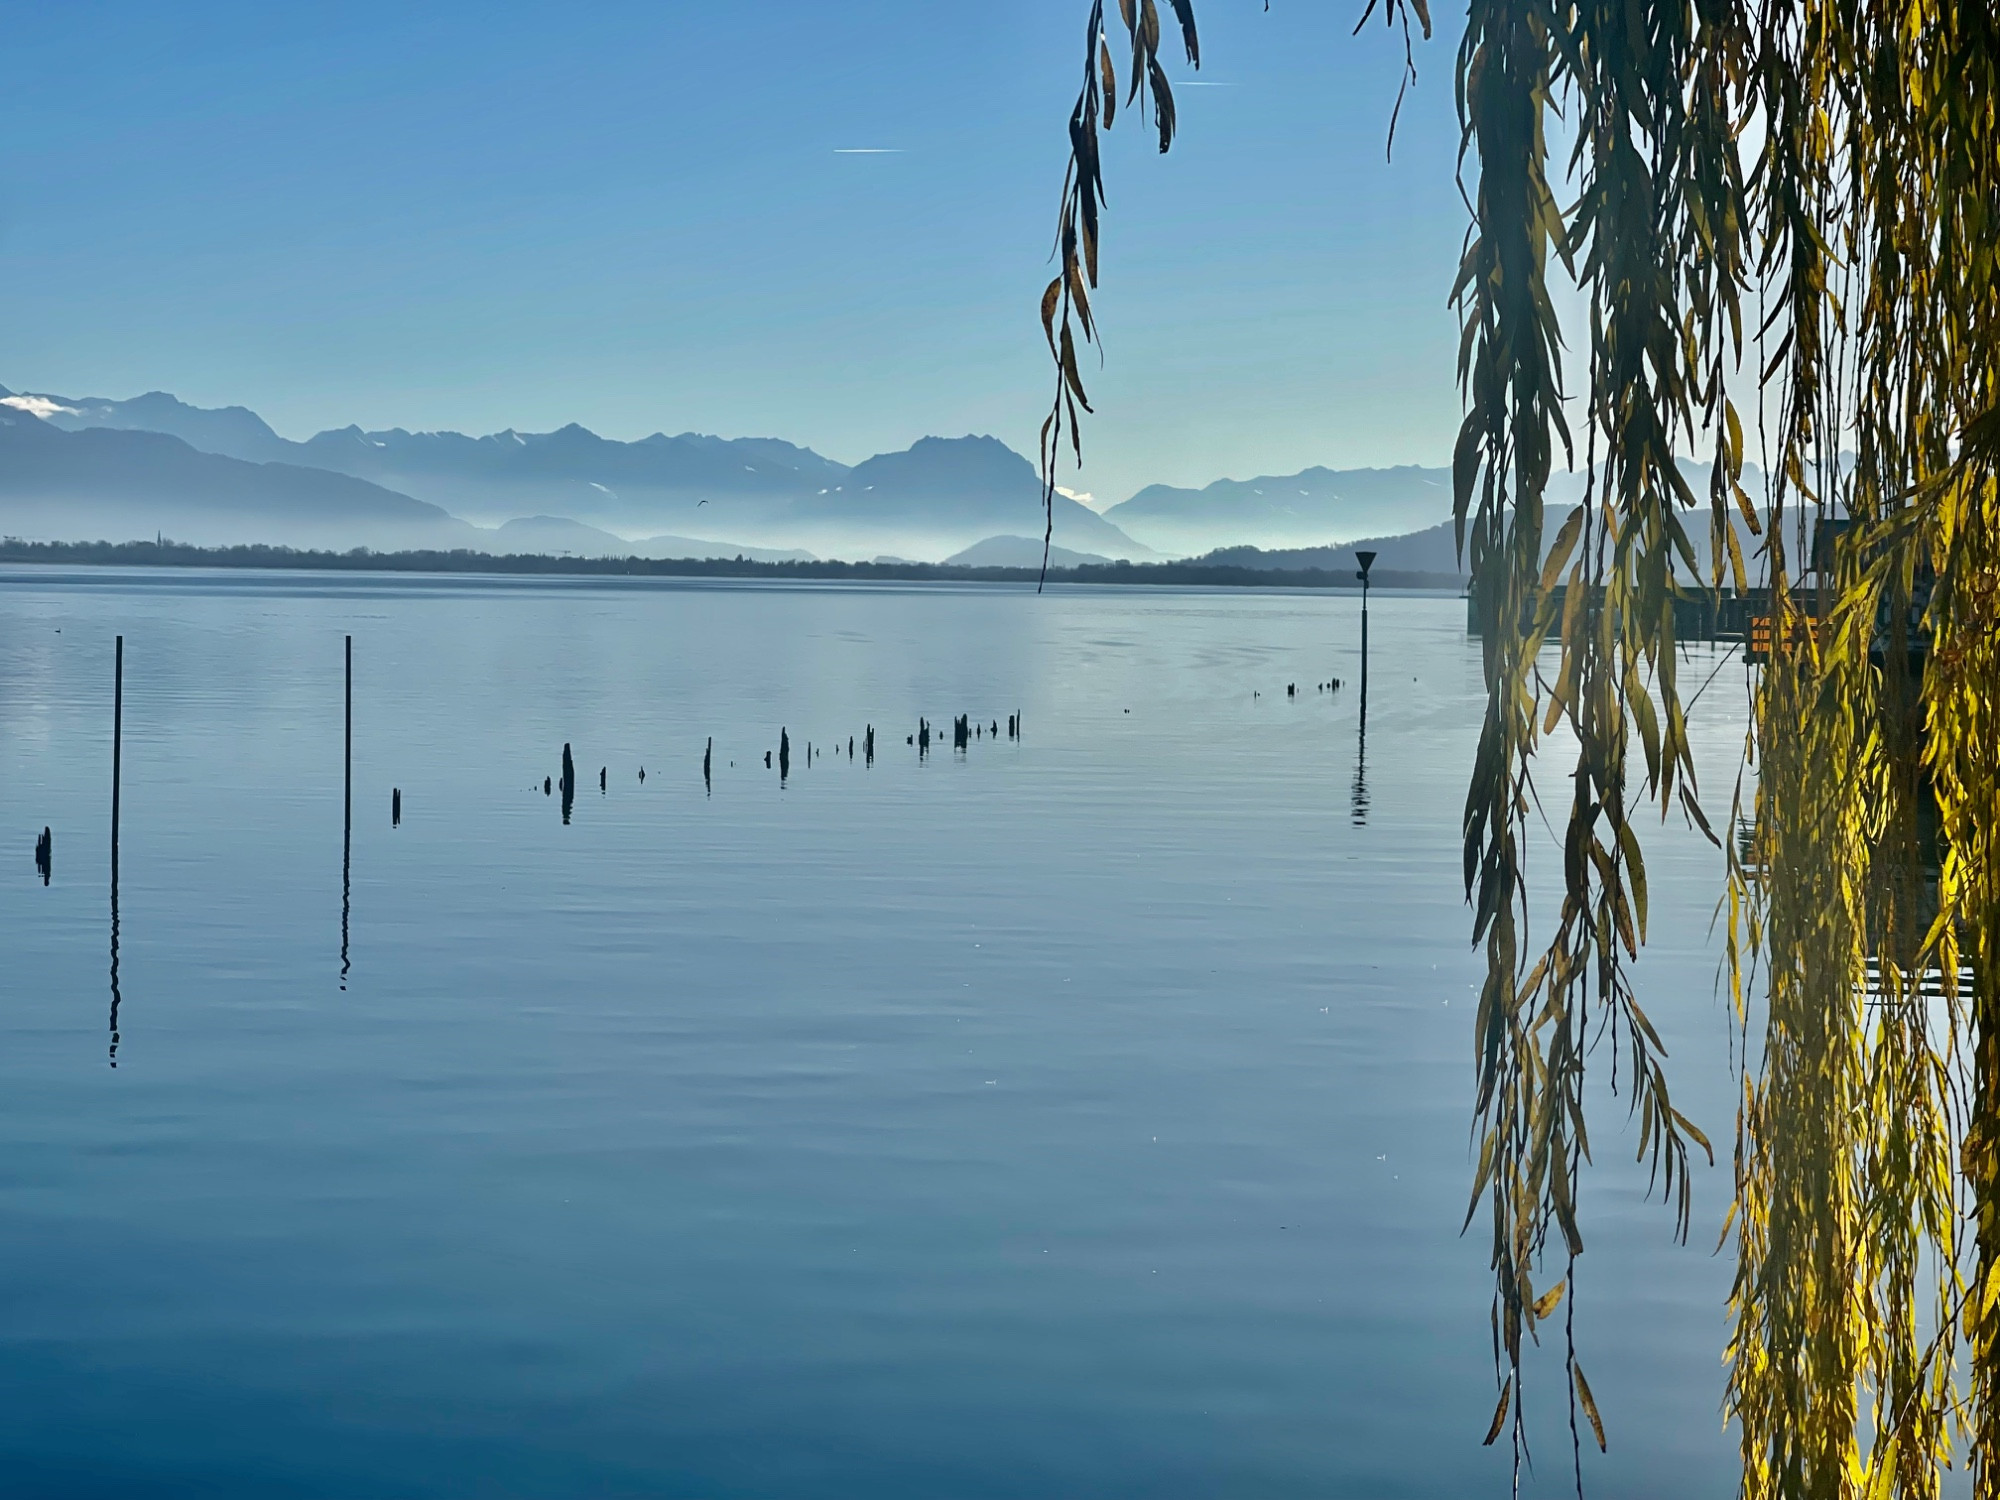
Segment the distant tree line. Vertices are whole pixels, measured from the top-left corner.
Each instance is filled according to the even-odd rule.
[[[379,552],[359,548],[343,552],[304,550],[268,545],[204,547],[174,542],[31,542],[10,538],[0,540],[0,563],[548,576],[632,576],[800,580],[982,582],[1036,584],[1040,569],[881,561],[709,559],[590,558],[542,555],[493,555],[464,549]],[[1192,562],[1093,564],[1047,570],[1050,582],[1087,585],[1202,586],[1244,588],[1353,589],[1359,584],[1353,568],[1294,568]],[[1464,580],[1451,574],[1376,570],[1371,577],[1376,587],[1458,591]]]

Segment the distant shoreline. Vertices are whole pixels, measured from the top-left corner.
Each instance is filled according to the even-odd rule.
[[[913,581],[1036,584],[1038,569],[899,562],[755,561],[746,558],[706,559],[589,558],[426,550],[384,553],[358,549],[347,552],[314,551],[262,545],[207,548],[170,542],[31,543],[9,538],[0,541],[0,563],[143,567],[201,567],[336,572],[376,572],[565,577],[633,576],[833,581]],[[1354,570],[1276,569],[1184,563],[1117,563],[1048,569],[1049,582],[1089,585],[1359,590]],[[1370,576],[1375,588],[1464,592],[1465,578],[1451,574],[1377,569]]]

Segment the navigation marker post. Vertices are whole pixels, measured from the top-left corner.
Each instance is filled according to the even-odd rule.
[[[1378,554],[1371,550],[1357,550],[1355,554],[1360,565],[1357,575],[1362,587],[1361,642],[1361,712],[1365,721],[1367,698],[1369,634],[1368,619],[1368,602],[1370,583],[1370,571]]]

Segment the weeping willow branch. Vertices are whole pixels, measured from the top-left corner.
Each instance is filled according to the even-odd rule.
[[[1063,440],[1067,434],[1075,460],[1081,462],[1079,411],[1091,410],[1078,365],[1078,346],[1098,339],[1089,296],[1097,287],[1100,216],[1104,200],[1098,133],[1112,129],[1118,108],[1118,75],[1105,25],[1103,0],[1092,0],[1086,24],[1081,86],[1068,125],[1070,151],[1060,201],[1055,249],[1058,271],[1043,293],[1040,316],[1054,367],[1055,394],[1040,433],[1038,457],[1042,479],[1045,526],[1042,578],[1046,579]],[[1163,31],[1155,0],[1118,0],[1130,50],[1125,105],[1150,110],[1162,154],[1170,149],[1176,130],[1175,101],[1159,56]],[[1170,0],[1189,65],[1199,68],[1199,43],[1191,0]]]
[[[1594,1048],[1608,1040],[1645,1162],[1687,1234],[1691,1155],[1708,1141],[1671,1100],[1663,1046],[1632,982],[1649,918],[1641,813],[1677,811],[1708,836],[1679,681],[1674,603],[1701,587],[1766,588],[1772,651],[1748,682],[1751,712],[1726,859],[1727,977],[1747,1045],[1736,1133],[1728,1412],[1739,1428],[1745,1496],[1934,1496],[1955,1443],[1970,1453],[1978,1495],[2000,1494],[2000,503],[2000,18],[1981,0],[1469,0],[1456,71],[1463,183],[1472,218],[1454,288],[1465,412],[1454,455],[1454,514],[1480,620],[1487,702],[1463,815],[1463,877],[1486,967],[1474,1037],[1478,1159],[1469,1216],[1490,1219],[1496,1401],[1487,1441],[1508,1434],[1518,1472],[1530,1432],[1523,1383],[1528,1353],[1562,1302],[1568,1401],[1602,1445],[1605,1430],[1572,1340],[1580,1175],[1591,1153],[1583,1083]],[[1092,4],[1045,326],[1058,389],[1041,443],[1049,529],[1062,439],[1080,456],[1077,344],[1093,342],[1101,174],[1096,141],[1115,115],[1116,77],[1101,4]],[[1529,931],[1525,847],[1544,739],[1574,745],[1555,919],[1540,941]],[[1144,78],[1163,151],[1175,129],[1152,6],[1126,2],[1130,105]],[[1552,279],[1579,288],[1588,320],[1578,401],[1570,408]],[[1566,410],[1580,412],[1587,500],[1566,516],[1544,514],[1551,470],[1575,459]],[[1755,412],[1763,494],[1748,488],[1743,410]],[[1378,0],[1390,24],[1431,23],[1417,0]],[[1706,497],[1683,475],[1688,452],[1709,454]],[[1700,567],[1688,527],[1703,507],[1711,560]],[[1192,11],[1175,1],[1190,62],[1196,58]]]

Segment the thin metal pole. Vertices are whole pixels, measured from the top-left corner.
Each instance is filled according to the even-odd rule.
[[[349,634],[345,639],[345,738],[344,749],[345,819],[351,824],[352,785],[351,766],[352,740],[352,638]]]
[[[1363,605],[1361,621],[1361,713],[1364,723],[1367,703],[1369,654],[1369,623],[1368,610],[1369,582],[1365,570],[1362,576],[1363,590]]]
[[[111,809],[111,871],[114,890],[117,882],[122,770],[122,685],[123,637],[119,634],[116,638],[114,688],[114,720],[113,779]]]

